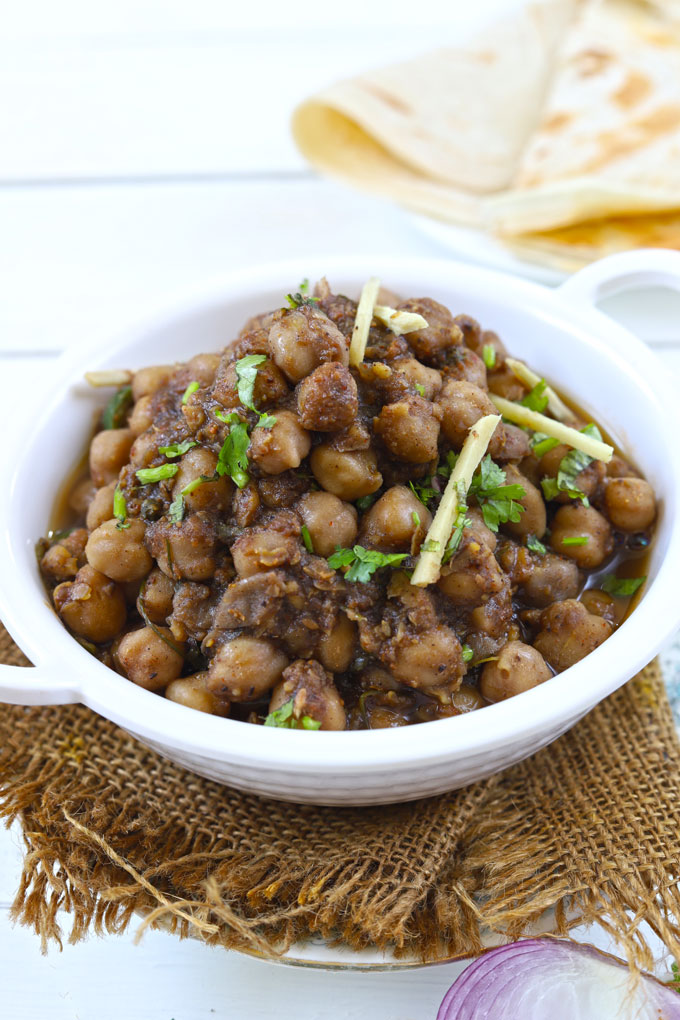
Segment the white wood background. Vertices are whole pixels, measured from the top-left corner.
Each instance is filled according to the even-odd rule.
[[[515,0],[397,5],[386,0],[345,0],[341,8],[295,0],[283,4],[259,0],[238,6],[213,0],[118,0],[114,2],[26,0],[4,5],[0,27],[0,376],[3,396],[4,442],[11,433],[11,401],[30,399],[32,381],[44,377],[57,354],[92,331],[126,322],[186,286],[235,267],[304,253],[385,251],[428,255],[445,254],[391,204],[359,195],[312,175],[294,148],[287,127],[296,101],[336,78],[461,39]],[[8,910],[20,873],[19,833],[0,833],[0,1018],[10,1020],[189,1020],[267,1018],[290,1020],[413,1020],[432,1017],[458,966],[385,974],[322,973],[274,966],[152,932],[136,947],[130,935],[89,942],[41,957],[36,936],[9,923]],[[670,371],[680,371],[679,296],[652,292],[616,298],[607,308],[656,347]],[[666,654],[667,675],[678,682],[677,647]]]

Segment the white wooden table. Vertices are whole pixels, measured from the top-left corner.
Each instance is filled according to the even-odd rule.
[[[211,0],[165,2],[130,0],[94,5],[84,0],[30,0],[4,11],[0,35],[0,366],[5,421],[9,423],[12,399],[30,400],[33,382],[47,373],[57,353],[92,332],[125,323],[184,287],[249,263],[314,253],[389,252],[443,255],[399,210],[313,176],[298,155],[287,132],[290,110],[301,97],[335,78],[458,39],[514,0],[478,0],[474,7],[422,1],[417,7],[345,0],[340,25],[322,4],[261,0],[237,7]],[[281,1017],[285,1020],[413,1020],[432,1017],[459,967],[454,965],[397,973],[322,973],[274,966],[152,932],[136,947],[131,933],[40,955],[38,939],[26,930],[11,927],[7,910],[18,883],[21,859],[18,833],[0,832],[0,1017],[10,1020],[142,1020],[234,1020]],[[680,371],[680,297],[652,292],[618,298],[608,308],[657,349],[669,371]],[[679,650],[668,648],[666,676],[680,688]]]

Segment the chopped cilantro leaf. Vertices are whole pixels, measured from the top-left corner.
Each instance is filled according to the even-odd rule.
[[[310,554],[314,554],[314,549],[310,533],[306,525],[302,525],[301,532],[302,537],[305,547]]]
[[[299,721],[293,716],[294,698],[292,698],[280,707],[267,715],[264,722],[265,726],[281,728],[301,728],[307,730],[319,730],[321,727],[321,722],[314,719],[307,715],[303,716]]]
[[[179,464],[165,464],[156,467],[140,469],[136,471],[136,476],[141,484],[145,485],[161,481],[172,477],[179,471]]]
[[[526,541],[527,548],[531,551],[542,555],[546,554],[546,547],[534,534],[529,534]]]
[[[240,359],[235,363],[235,368],[237,379],[236,387],[241,405],[251,410],[256,410],[253,403],[253,391],[258,369],[267,359],[265,355],[252,354]]]
[[[127,412],[132,403],[132,390],[130,385],[121,388],[110,398],[101,416],[101,425],[104,430],[115,429],[122,427],[125,423]]]
[[[247,450],[250,444],[247,422],[241,421],[238,415],[234,413],[224,416],[220,412],[215,412],[220,419],[231,426],[218,456],[216,471],[219,476],[229,475],[233,480],[238,488],[243,488],[249,482]]]
[[[182,405],[186,405],[191,395],[199,389],[200,385],[198,381],[194,380],[189,383],[184,393],[181,401]]]
[[[212,476],[208,476],[202,475],[194,479],[190,482],[182,489],[181,494],[183,496],[189,495],[197,488],[201,485],[206,482],[216,481],[219,476],[217,472]]]
[[[538,459],[542,458],[546,453],[560,444],[558,440],[541,432],[535,432],[530,438],[530,443],[534,456]]]
[[[441,465],[437,469],[436,474],[440,476],[448,479],[458,459],[459,454],[454,453],[453,451],[448,451],[446,459],[446,463]]]
[[[519,403],[529,409],[540,413],[544,412],[548,404],[548,397],[545,393],[546,383],[542,378]]]
[[[301,718],[302,727],[303,729],[315,731],[321,729],[321,722],[314,719],[306,715]]]
[[[588,544],[589,540],[589,536],[582,535],[580,536],[567,536],[561,540],[563,546],[582,546]]]
[[[159,453],[169,458],[180,456],[187,452],[192,448],[198,445],[196,441],[186,440],[182,442],[169,445],[170,446],[159,447]]]
[[[286,294],[286,300],[287,304],[290,309],[295,309],[303,305],[311,305],[319,302],[319,298],[306,295],[299,291],[293,295],[294,294]]]
[[[376,550],[369,550],[359,545],[355,545],[352,549],[344,549],[338,546],[335,551],[328,559],[329,566],[335,569],[348,566],[348,570],[345,574],[345,579],[351,582],[367,583],[375,571],[382,567],[398,565],[406,558],[407,554],[384,554]]]
[[[113,513],[118,522],[117,525],[118,530],[126,530],[130,525],[127,519],[127,506],[125,498],[120,488],[117,485],[114,492],[113,505]]]
[[[617,578],[614,574],[604,576],[600,584],[600,588],[607,593],[617,597],[630,597],[637,591],[646,580],[646,576],[634,578]]]
[[[519,522],[524,508],[519,501],[526,495],[525,489],[517,483],[506,485],[506,472],[493,461],[488,453],[482,460],[479,470],[473,477],[469,491],[476,497],[481,509],[486,526],[494,532],[498,531],[499,524],[507,522]]]
[[[409,481],[409,486],[411,490],[421,503],[427,508],[431,500],[441,494],[430,485],[431,480],[428,476],[422,483]]]
[[[576,484],[576,478],[594,459],[580,450],[572,449],[561,460],[556,478],[544,478],[541,483],[545,500],[555,499],[559,493],[564,492],[571,498],[580,500],[585,506],[589,506],[589,501],[586,495]],[[602,437],[597,426],[591,423],[580,431],[601,441]]]
[[[416,511],[412,511],[411,516],[414,526],[417,530],[421,524],[420,516]]]
[[[169,521],[173,524],[177,524],[181,522],[184,516],[184,512],[185,508],[184,503],[184,496],[180,493],[170,504],[167,515]]]
[[[265,413],[260,415],[257,423],[257,427],[267,429],[271,429],[277,420],[275,416],[269,415]]]
[[[305,277],[301,282],[299,286],[299,293],[303,295],[308,295],[310,283],[309,278]]]
[[[469,645],[463,643],[462,648],[462,655],[463,661],[467,663],[471,661],[474,655],[473,650]]]
[[[482,353],[483,360],[486,368],[490,370],[494,368],[496,361],[496,350],[492,344],[487,344],[483,346]]]
[[[379,494],[377,492],[361,497],[355,501],[355,505],[362,513],[369,509],[378,498]]]
[[[414,387],[419,395],[422,397],[425,397],[425,389],[423,385],[419,383],[414,383]]]

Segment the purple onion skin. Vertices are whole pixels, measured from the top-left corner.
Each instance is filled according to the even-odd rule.
[[[604,1016],[596,1001],[607,1002],[608,991],[620,997],[621,982],[628,967],[625,963],[592,947],[560,939],[547,937],[522,940],[488,951],[471,963],[459,976],[446,994],[437,1014],[437,1020],[521,1020],[532,1020],[561,1020],[550,1006],[540,1006],[546,989],[559,997],[560,982],[564,990],[563,1015],[571,1020],[616,1020],[615,1016]],[[644,974],[632,999],[641,1001],[634,1004],[626,993],[626,1005],[630,1007],[630,1015],[642,1020],[680,1020],[680,993]]]

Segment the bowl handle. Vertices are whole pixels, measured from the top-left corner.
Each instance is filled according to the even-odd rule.
[[[53,667],[43,665],[36,667],[25,667],[0,664],[0,702],[19,705],[54,705],[75,703],[80,700],[80,695],[74,682],[60,677],[53,672]]]
[[[569,303],[578,302],[592,305],[623,290],[645,287],[661,286],[680,291],[680,252],[651,248],[632,250],[607,256],[578,271],[563,283],[557,290]]]

